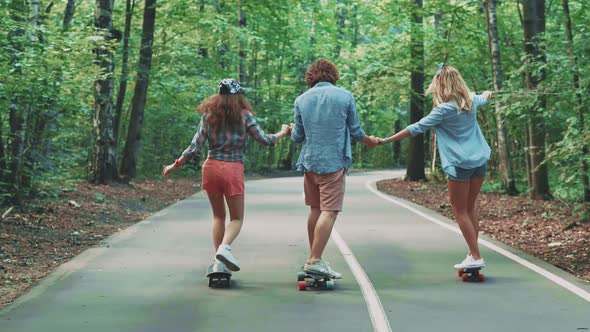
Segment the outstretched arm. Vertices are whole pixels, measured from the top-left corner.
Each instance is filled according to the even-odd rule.
[[[382,143],[387,143],[397,141],[406,138],[410,136],[415,136],[439,124],[443,121],[443,110],[440,106],[434,108],[429,115],[423,118],[418,122],[413,123],[403,130],[385,139]]]
[[[383,143],[388,143],[401,140],[411,136],[409,131],[407,130],[409,129],[403,129],[403,130],[385,139],[384,139]]]
[[[246,119],[248,132],[260,145],[267,146],[274,146],[278,139],[288,134],[290,126],[283,124],[281,130],[274,134],[266,134],[257,122],[253,115],[251,113],[247,113]]]
[[[165,167],[162,172],[163,177],[166,179],[170,173],[176,169],[181,167],[187,161],[191,159],[199,158],[201,149],[208,136],[207,130],[207,126],[205,122],[205,115],[203,115],[200,122],[199,126],[192,140],[190,145],[187,147],[179,158],[175,160],[175,162]]]
[[[490,91],[485,91],[480,95],[476,95],[473,97],[473,101],[476,106],[478,107],[488,105],[493,95],[494,94]]]

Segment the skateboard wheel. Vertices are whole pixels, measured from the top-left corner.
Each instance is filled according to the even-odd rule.
[[[298,289],[301,291],[305,291],[307,287],[307,282],[305,281],[298,281]]]
[[[482,282],[486,279],[485,278],[483,274],[478,274],[477,278],[479,278],[477,279]]]
[[[462,281],[464,282],[468,281],[469,277],[469,275],[467,274],[463,274],[462,277]]]
[[[326,283],[326,288],[329,290],[333,290],[335,285],[334,281],[330,280],[328,280],[324,283]]]
[[[456,271],[458,272],[457,273],[460,278],[464,273],[464,270],[460,269]]]
[[[209,279],[208,284],[209,287],[213,287],[213,283],[212,279]]]
[[[305,281],[305,273],[301,272],[298,272],[297,275],[297,280],[300,281]]]

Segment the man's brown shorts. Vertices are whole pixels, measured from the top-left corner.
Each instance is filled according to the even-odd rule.
[[[342,211],[343,202],[345,190],[345,170],[344,168],[333,173],[325,174],[319,174],[311,172],[304,172],[304,184],[305,204],[312,207],[318,207],[323,211]]]

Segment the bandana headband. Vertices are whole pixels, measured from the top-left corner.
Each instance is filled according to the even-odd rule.
[[[234,79],[228,78],[226,78],[221,81],[218,85],[219,89],[219,94],[235,94],[242,93],[242,90],[238,81]]]

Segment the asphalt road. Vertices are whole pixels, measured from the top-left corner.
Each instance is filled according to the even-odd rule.
[[[590,285],[550,265],[484,237],[481,251],[487,262],[485,283],[463,283],[451,266],[465,256],[466,246],[452,221],[416,205],[375,192],[374,182],[379,179],[400,176],[400,172],[353,173],[347,180],[347,193],[343,213],[338,217],[335,235],[328,245],[324,256],[343,277],[332,291],[297,291],[296,274],[308,255],[306,228],[307,209],[303,203],[301,177],[249,181],[246,185],[246,215],[243,230],[232,249],[241,263],[242,271],[235,273],[230,289],[210,289],[204,274],[214,254],[211,242],[211,213],[206,197],[201,193],[174,205],[108,239],[103,245],[86,251],[54,272],[17,301],[0,311],[0,332],[41,331],[79,332],[132,331],[471,331],[590,331]]]

